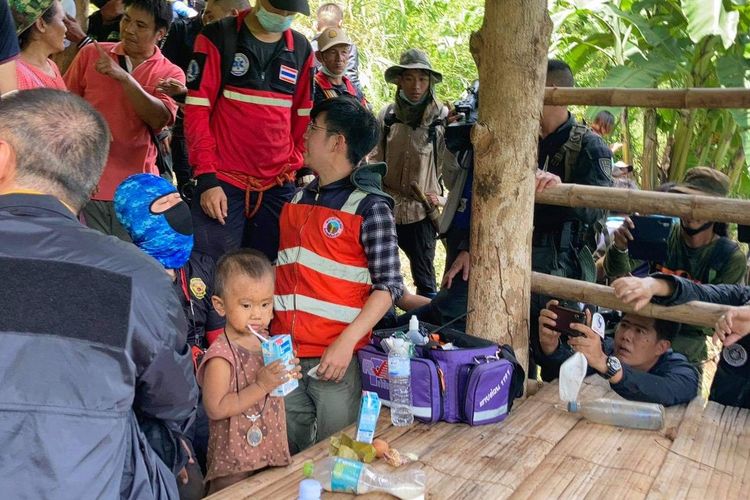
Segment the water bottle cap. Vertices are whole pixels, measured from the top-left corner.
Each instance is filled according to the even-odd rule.
[[[320,499],[322,488],[321,484],[319,481],[312,479],[305,479],[300,482],[299,489],[299,498],[306,500]],[[306,462],[305,466],[308,464]]]
[[[314,470],[314,464],[310,459],[303,464],[303,475],[307,478],[311,478],[313,474]]]
[[[574,413],[578,412],[578,405],[577,401],[572,401],[568,402],[568,411],[572,413]]]
[[[409,330],[412,330],[419,331],[419,321],[416,315],[412,315],[409,322]]]

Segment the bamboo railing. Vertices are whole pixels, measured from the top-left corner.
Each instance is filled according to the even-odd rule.
[[[572,184],[560,184],[535,195],[535,203],[572,207],[600,208],[630,214],[636,212],[643,214],[655,214],[676,216],[688,219],[721,222],[735,222],[743,224],[750,224],[750,200],[744,200],[648,191],[643,191]]]
[[[730,306],[726,306],[699,302],[692,302],[677,306],[666,307],[653,304],[646,305],[640,311],[635,311],[631,305],[625,304],[616,297],[611,287],[536,272],[532,272],[531,281],[531,292],[546,295],[558,298],[602,306],[608,308],[636,314],[647,317],[656,318],[705,327],[713,327],[718,319]]]
[[[680,109],[695,108],[713,109],[726,108],[750,108],[750,89],[726,88],[647,89],[605,88],[569,88],[547,87],[545,91],[544,104],[555,106],[578,105],[618,106],[653,108],[676,108]]]

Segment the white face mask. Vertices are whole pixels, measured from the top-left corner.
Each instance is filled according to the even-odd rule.
[[[342,73],[336,74],[334,73],[329,70],[328,69],[325,65],[321,65],[319,70],[324,74],[329,77],[334,78],[342,77],[345,73],[345,71],[340,72]]]
[[[403,91],[403,90],[399,89],[399,96],[408,103],[412,105],[417,105],[423,103],[428,97],[430,95],[430,91],[425,92],[423,96],[417,101],[413,101],[409,99]]]

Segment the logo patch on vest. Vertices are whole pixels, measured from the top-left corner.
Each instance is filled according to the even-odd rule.
[[[737,368],[743,366],[747,363],[748,358],[748,354],[744,347],[738,344],[734,344],[722,350],[722,356],[725,362],[731,366]]]
[[[249,61],[248,57],[244,54],[240,53],[235,53],[231,70],[231,75],[238,77],[242,76],[246,74],[249,68]]]
[[[186,82],[193,82],[199,76],[200,72],[200,68],[199,64],[197,60],[193,59],[189,63],[186,74]]]
[[[325,235],[330,238],[336,238],[340,236],[344,229],[343,222],[339,218],[335,217],[330,217],[324,221],[323,228],[322,228]]]
[[[192,293],[197,299],[202,300],[206,296],[207,288],[205,282],[200,278],[191,278],[189,285],[190,289]]]
[[[279,74],[279,80],[292,84],[296,84],[298,72],[297,70],[281,64]]]

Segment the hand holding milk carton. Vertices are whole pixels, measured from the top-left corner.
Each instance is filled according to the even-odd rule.
[[[272,397],[283,397],[290,393],[299,386],[298,379],[291,373],[296,366],[293,362],[295,357],[294,355],[291,336],[287,334],[277,335],[271,337],[267,339],[255,331],[252,327],[248,326],[249,330],[260,340],[264,365],[268,366],[277,360],[281,360],[284,364],[286,369],[290,374],[289,379],[269,393]]]

